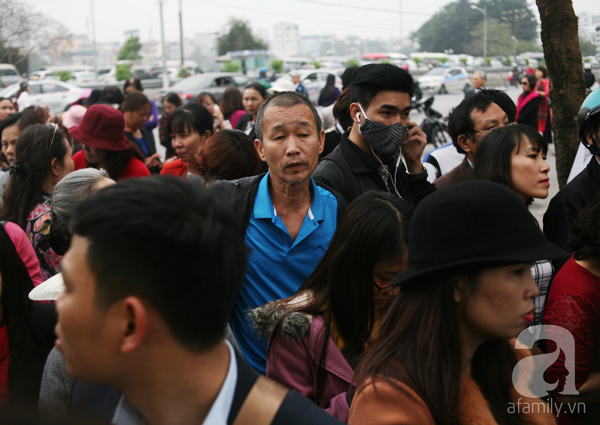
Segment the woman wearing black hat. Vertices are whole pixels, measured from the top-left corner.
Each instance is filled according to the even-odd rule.
[[[544,403],[539,400],[523,396],[513,388],[511,377],[518,358],[528,354],[527,350],[513,350],[514,342],[508,341],[518,336],[533,319],[533,300],[539,291],[530,274],[531,263],[539,259],[561,257],[564,253],[546,240],[537,226],[532,221],[525,205],[512,191],[495,183],[483,181],[472,181],[452,186],[431,195],[419,204],[413,217],[409,237],[411,242],[407,269],[395,278],[391,285],[401,285],[401,295],[394,300],[371,346],[357,372],[356,380],[358,389],[352,402],[349,421],[351,425],[370,424],[552,424],[556,422],[549,410],[532,409],[531,403]]]
[[[534,199],[544,199],[548,197],[550,184],[548,175],[550,168],[545,160],[548,148],[545,140],[535,129],[526,125],[516,124],[494,130],[481,141],[477,149],[477,154],[474,166],[474,174],[476,179],[489,180],[503,185],[513,190],[523,201],[527,205],[531,204]],[[535,299],[534,325],[541,324],[546,298],[553,274],[552,264],[548,260],[536,261],[532,267],[532,274],[536,283],[540,289],[540,295]],[[530,215],[530,220],[537,223],[534,217]]]

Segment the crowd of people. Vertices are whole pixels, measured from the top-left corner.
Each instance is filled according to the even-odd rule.
[[[516,105],[505,92],[484,87],[485,73],[477,76],[481,83],[447,117],[453,148],[462,161],[432,183],[422,159],[428,138],[410,116],[414,82],[409,72],[388,63],[346,69],[341,92],[329,79],[317,103],[330,109],[336,121],[329,129],[294,72],[290,86],[267,91],[260,82],[227,89],[220,101],[206,91],[185,105],[175,92],[162,97],[162,116],[136,79],[127,80],[122,90],[107,88],[77,102],[55,120],[36,107],[17,108],[10,99],[0,99],[0,130],[3,166],[0,214],[0,398],[11,407],[36,403],[43,415],[117,425],[134,424],[588,424],[598,402],[600,365],[600,89],[587,96],[577,120],[581,141],[596,158],[549,203],[542,231],[527,207],[535,200],[549,197],[548,145],[551,141],[548,74],[522,77],[523,93]],[[165,158],[156,152],[159,145],[166,147]]]

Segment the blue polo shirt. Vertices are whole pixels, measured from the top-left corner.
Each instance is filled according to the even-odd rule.
[[[293,242],[284,223],[278,215],[273,205],[268,188],[269,172],[260,181],[246,234],[245,240],[251,251],[248,260],[248,268],[237,299],[231,324],[232,329],[241,350],[248,364],[261,373],[265,373],[266,363],[267,339],[261,340],[248,320],[247,311],[271,301],[288,297],[294,294],[314,270],[324,255],[336,229],[338,203],[336,198],[331,192],[318,186],[311,180],[313,200],[296,239]]]

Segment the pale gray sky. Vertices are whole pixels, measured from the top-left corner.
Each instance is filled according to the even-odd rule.
[[[417,29],[450,0],[407,1],[403,0],[380,0],[376,2],[368,0],[182,0],[184,36],[190,37],[196,32],[220,31],[231,16],[248,19],[254,30],[265,28],[270,32],[273,24],[280,22],[292,22],[299,25],[300,35],[331,33],[341,37],[356,35],[363,38],[382,38],[397,37],[400,32],[400,6],[403,10],[402,23],[402,32],[405,37]],[[93,0],[94,6],[97,42],[123,41],[123,30],[139,29],[142,40],[155,39],[160,41],[160,25],[158,0]],[[37,10],[61,22],[74,34],[91,34],[90,19],[90,0],[23,0]],[[179,36],[179,0],[167,0],[163,6],[166,40],[176,40]],[[586,11],[593,14],[600,14],[600,0],[572,0],[576,13]],[[537,11],[534,1],[528,0],[533,7]]]

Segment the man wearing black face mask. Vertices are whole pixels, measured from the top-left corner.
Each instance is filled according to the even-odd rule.
[[[342,194],[348,203],[361,194],[371,190],[388,192],[417,203],[436,188],[427,181],[427,174],[421,161],[421,156],[427,142],[426,137],[415,122],[409,120],[413,81],[411,75],[402,69],[389,64],[373,64],[360,67],[352,77],[350,111],[354,124],[349,133],[344,134],[338,146],[320,162],[313,174],[313,178]]]

